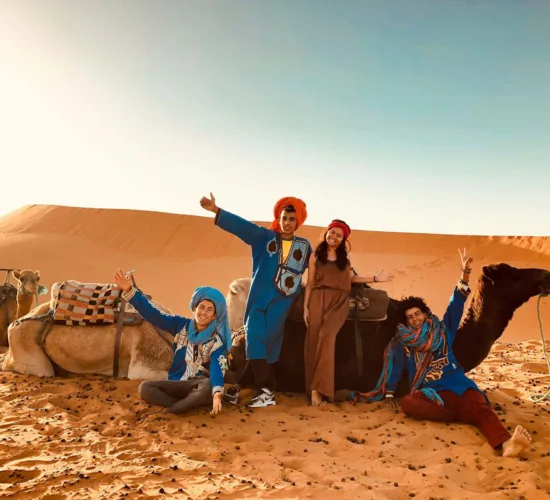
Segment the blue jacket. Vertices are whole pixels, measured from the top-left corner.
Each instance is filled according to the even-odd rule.
[[[213,394],[224,391],[224,375],[227,368],[227,360],[222,339],[217,333],[207,342],[201,345],[192,344],[187,338],[187,328],[193,319],[168,314],[158,309],[138,290],[133,288],[125,297],[144,319],[158,328],[171,334],[175,337],[173,346],[174,356],[168,375],[168,380],[186,380],[194,378],[204,378],[209,376]]]
[[[446,340],[434,354],[423,383],[420,388],[430,388],[438,392],[444,390],[451,391],[461,396],[466,390],[471,388],[481,392],[475,382],[466,376],[463,368],[457,361],[453,352],[452,347],[463,313],[465,304],[469,291],[465,292],[457,286],[454,290],[443,319],[446,329]],[[394,360],[394,367],[388,381],[386,392],[393,393],[402,375],[404,369],[408,370],[410,384],[416,375],[416,361],[414,351],[399,343],[396,348]]]

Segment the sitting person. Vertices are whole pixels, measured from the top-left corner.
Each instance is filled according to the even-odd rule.
[[[193,319],[164,313],[158,309],[139,291],[122,271],[118,270],[114,276],[114,282],[123,292],[123,296],[147,322],[175,336],[173,361],[169,370],[168,380],[144,381],[139,388],[140,396],[151,405],[165,406],[170,413],[181,414],[193,408],[212,404],[212,415],[221,412],[224,389],[224,375],[228,365],[227,356],[231,348],[231,337],[227,315],[225,298],[219,290],[209,287],[198,287],[192,297],[190,307],[193,313]]]
[[[461,254],[463,271],[461,278],[454,290],[442,322],[428,307],[422,298],[410,297],[402,301],[403,324],[398,325],[396,335],[389,344],[386,350],[383,370],[377,385],[371,392],[358,394],[354,400],[364,398],[368,401],[378,401],[384,398],[386,406],[397,410],[394,393],[404,369],[408,370],[411,392],[401,400],[401,407],[405,414],[416,419],[444,422],[461,422],[476,426],[487,439],[491,447],[502,452],[503,456],[516,457],[531,444],[531,435],[519,424],[511,436],[498,417],[492,410],[487,397],[472,380],[466,376],[462,367],[455,358],[452,347],[462,316],[466,299],[470,292],[468,283],[472,258]]]
[[[304,320],[307,327],[305,343],[305,369],[306,391],[311,394],[311,402],[314,407],[323,404],[323,397],[331,401],[334,399],[335,344],[337,335],[349,315],[349,299],[352,283],[374,283],[391,281],[394,276],[383,271],[375,275],[364,277],[355,276],[350,263],[347,247],[351,230],[343,220],[335,219],[330,224],[309,260],[308,277],[304,300]]]

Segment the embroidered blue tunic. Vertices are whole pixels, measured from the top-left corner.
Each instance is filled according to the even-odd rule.
[[[246,334],[246,359],[266,359],[268,363],[274,363],[279,360],[284,331],[284,326],[294,300],[300,294],[302,276],[309,264],[309,257],[313,250],[308,240],[295,235],[288,255],[283,263],[282,258],[282,246],[280,233],[257,225],[220,208],[215,219],[216,225],[239,238],[251,247],[252,257],[252,281],[244,316],[244,323]]]
[[[174,357],[168,375],[168,380],[187,380],[195,378],[210,378],[213,396],[216,392],[224,392],[224,377],[227,366],[223,341],[217,333],[207,342],[203,344],[192,344],[187,338],[187,329],[192,319],[166,313],[156,308],[137,288],[132,288],[132,292],[123,295],[145,320],[162,330],[175,336],[173,345]]]
[[[461,321],[468,292],[466,293],[457,286],[454,290],[443,319],[446,329],[446,337],[441,347],[435,352],[423,382],[419,389],[432,389],[436,391],[449,390],[461,396],[469,388],[480,391],[486,397],[473,380],[469,379],[456,359],[451,348]],[[402,375],[404,369],[408,370],[409,382],[415,378],[417,364],[417,357],[412,350],[398,343],[395,354],[394,367],[388,381],[386,393],[393,393]]]

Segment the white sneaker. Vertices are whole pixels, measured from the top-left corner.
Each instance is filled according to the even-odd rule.
[[[261,407],[265,407],[269,406],[276,405],[275,397],[274,392],[266,388],[262,388],[260,392],[245,405],[248,407],[254,408]]]

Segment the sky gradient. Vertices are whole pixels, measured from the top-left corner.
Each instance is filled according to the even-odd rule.
[[[203,215],[198,199],[212,190],[220,206],[253,220],[271,220],[274,201],[285,195],[302,197],[308,205],[308,224],[324,225],[334,218],[343,218],[355,229],[456,234],[516,235],[550,235],[550,2],[510,0],[299,0],[89,0],[61,1],[2,0],[0,4],[0,156],[5,187],[0,198],[0,216],[25,204],[54,204],[93,207],[137,209]]]

